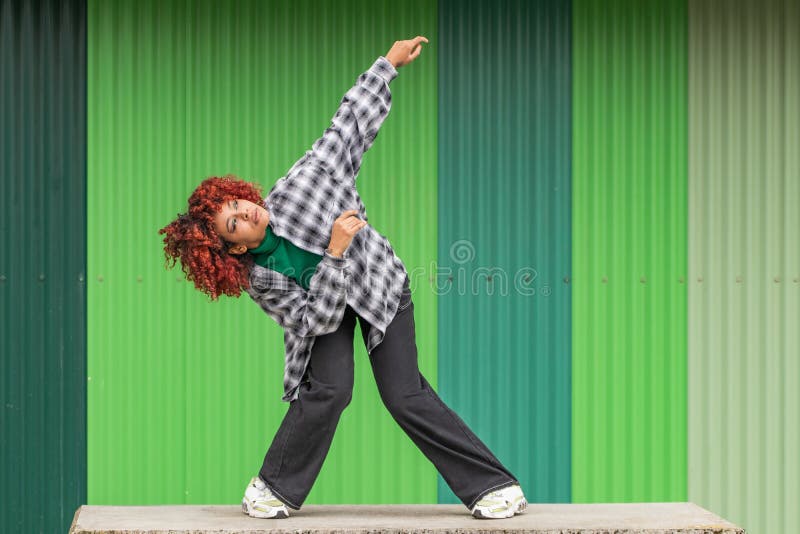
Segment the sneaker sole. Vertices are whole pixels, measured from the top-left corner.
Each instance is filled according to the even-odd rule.
[[[279,508],[272,508],[270,512],[268,512],[254,509],[245,497],[242,501],[242,512],[251,517],[258,518],[281,519],[288,518],[288,512]]]
[[[486,514],[481,510],[476,508],[472,513],[473,516],[479,519],[497,519],[508,518],[512,517],[516,514],[522,513],[522,512],[527,506],[527,501],[523,498],[517,505],[516,507],[504,512],[495,514]]]

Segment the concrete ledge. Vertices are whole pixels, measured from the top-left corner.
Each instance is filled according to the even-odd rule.
[[[290,517],[285,519],[265,519],[251,518],[243,513],[240,505],[115,506],[83,505],[76,511],[70,534],[102,533],[107,534],[197,534],[201,533],[228,534],[284,533],[299,534],[308,532],[325,533],[436,533],[451,532],[462,534],[476,532],[489,532],[541,534],[744,534],[743,529],[692,503],[530,504],[522,513],[506,519],[475,519],[463,505],[304,505],[300,511],[290,510]]]

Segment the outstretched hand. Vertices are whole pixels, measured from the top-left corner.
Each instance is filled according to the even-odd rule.
[[[422,49],[422,42],[428,43],[428,39],[423,36],[418,36],[413,39],[396,41],[385,57],[396,68],[401,67],[411,62],[418,57]]]

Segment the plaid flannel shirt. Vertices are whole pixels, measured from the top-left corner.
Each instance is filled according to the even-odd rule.
[[[341,259],[327,252],[334,220],[345,210],[356,208],[361,219],[368,221],[366,209],[356,188],[356,180],[364,152],[371,147],[392,104],[389,84],[397,75],[396,68],[381,55],[344,95],[330,125],[312,146],[269,191],[263,202],[270,216],[269,224],[275,234],[303,249],[323,256],[312,277],[307,291],[292,278],[274,270],[257,265],[252,268],[247,294],[284,329],[285,359],[283,401],[290,402],[296,399],[316,336],[336,331],[348,304],[371,325],[367,347],[369,353],[382,341],[387,327],[396,313],[407,271],[404,264],[395,253],[387,238],[368,224],[357,233]]]

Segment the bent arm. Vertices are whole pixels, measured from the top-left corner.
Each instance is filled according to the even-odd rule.
[[[398,74],[392,63],[383,56],[379,56],[368,70],[359,75],[355,83],[345,94],[341,100],[340,105],[323,135],[313,143],[311,148],[292,168],[288,174],[307,161],[312,160],[324,167],[334,180],[345,183],[354,184],[362,162],[363,155],[373,144],[380,128],[391,108],[391,95],[389,84]]]
[[[255,270],[251,279],[251,287],[247,289],[248,294],[283,328],[301,337],[308,337],[326,334],[336,330],[340,325],[346,306],[346,282],[345,271],[348,259],[331,255],[326,251],[309,283],[308,291],[295,283],[290,287],[267,287],[260,283],[258,270],[264,267],[254,266]]]

